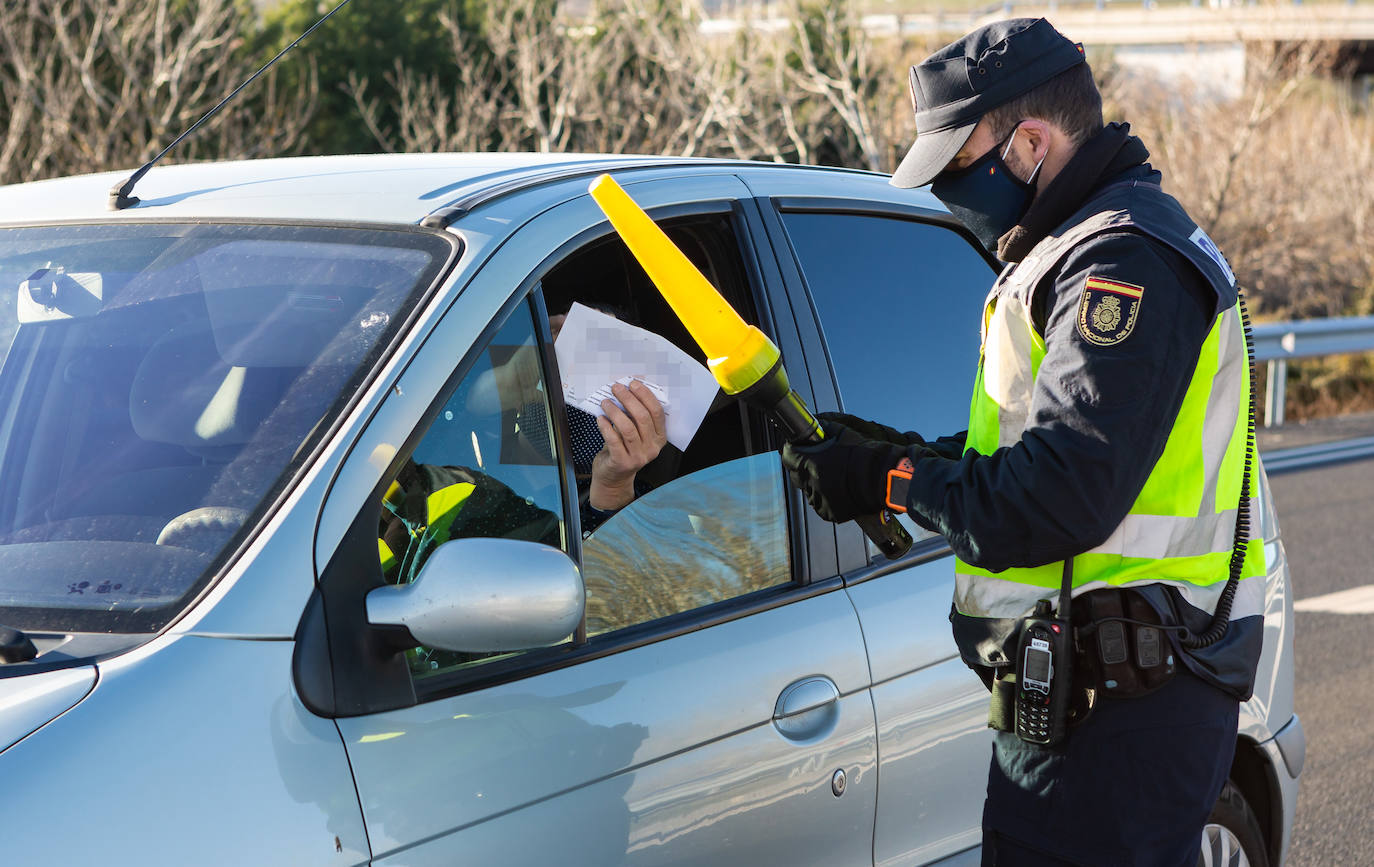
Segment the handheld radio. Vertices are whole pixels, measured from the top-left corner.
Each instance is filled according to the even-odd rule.
[[[1072,686],[1073,659],[1070,622],[1055,616],[1048,600],[1039,600],[1032,615],[1023,620],[1017,653],[1018,673],[1015,704],[1015,734],[1024,741],[1045,745],[1055,745],[1065,736],[1067,715]]]

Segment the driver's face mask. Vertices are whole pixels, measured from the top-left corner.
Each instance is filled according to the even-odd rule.
[[[983,246],[995,255],[999,239],[1019,222],[1029,208],[1035,192],[1034,183],[1044,159],[1037,163],[1028,180],[1023,182],[1014,175],[1004,161],[1019,128],[1019,123],[1005,141],[1005,146],[991,148],[987,153],[964,168],[940,173],[931,184],[931,192],[945,204],[956,218],[972,231]]]

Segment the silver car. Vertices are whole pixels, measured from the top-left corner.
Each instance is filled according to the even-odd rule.
[[[898,865],[977,863],[989,744],[984,686],[959,660],[948,626],[954,564],[944,542],[909,525],[917,544],[897,562],[880,557],[855,526],[822,522],[785,481],[776,431],[754,407],[719,396],[692,440],[644,470],[639,498],[594,529],[586,525],[549,319],[577,303],[605,305],[695,354],[694,346],[585,192],[593,176],[610,170],[733,304],[780,347],[794,388],[815,410],[843,410],[934,435],[963,429],[990,263],[928,191],[894,190],[880,174],[720,161],[585,156],[430,155],[311,158],[156,168],[141,182],[137,207],[107,211],[110,174],[0,188],[0,691],[0,843],[8,863],[679,865],[761,864]],[[1234,769],[1200,848],[1200,863],[1280,864],[1289,840],[1305,743],[1293,702],[1292,590],[1275,515],[1262,485],[1261,520],[1269,562],[1263,663],[1255,696],[1243,708]]]

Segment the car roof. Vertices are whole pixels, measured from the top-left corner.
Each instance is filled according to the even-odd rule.
[[[155,166],[133,190],[141,202],[120,212],[109,209],[109,191],[129,177],[128,171],[91,174],[0,187],[0,224],[35,224],[76,221],[171,219],[279,219],[416,224],[428,215],[471,196],[530,183],[556,175],[618,168],[692,165],[709,166],[751,166],[743,161],[613,155],[469,153],[465,154],[393,154],[303,157]]]

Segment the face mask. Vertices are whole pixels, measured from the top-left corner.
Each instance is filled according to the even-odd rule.
[[[986,249],[995,254],[999,239],[1019,222],[1028,209],[1034,196],[1034,181],[1044,158],[1038,163],[1027,181],[1019,181],[1004,162],[1016,132],[1014,128],[1003,149],[995,148],[963,169],[941,172],[931,185],[931,192],[946,205],[954,216],[970,229]]]

